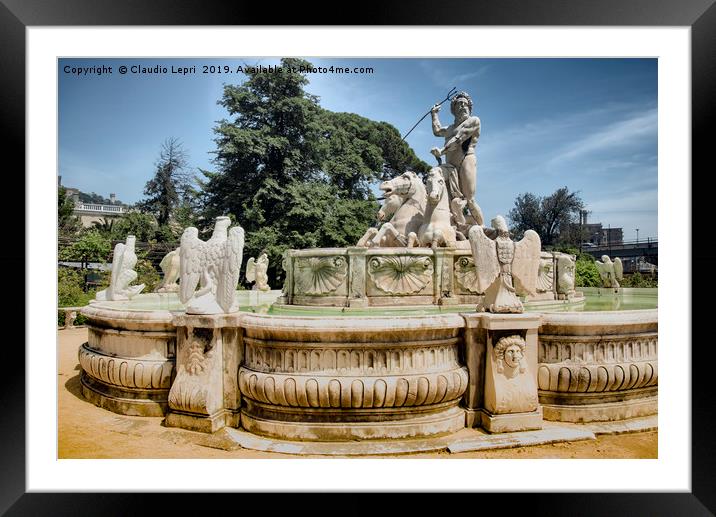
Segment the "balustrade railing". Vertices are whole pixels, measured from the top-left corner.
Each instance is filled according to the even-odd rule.
[[[96,212],[111,213],[118,214],[125,213],[125,207],[118,205],[109,205],[89,203],[84,203],[80,202],[75,205],[75,211],[89,211]]]

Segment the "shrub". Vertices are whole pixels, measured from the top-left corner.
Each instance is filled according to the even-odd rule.
[[[148,259],[144,258],[138,258],[135,270],[138,274],[137,279],[130,285],[146,284],[142,292],[145,293],[149,293],[154,291],[161,281],[161,276]],[[146,252],[142,254],[146,256]]]
[[[67,268],[58,268],[58,307],[84,306],[95,296],[95,291],[84,292],[83,288],[84,284],[84,275],[79,271]]]
[[[653,288],[658,287],[658,283],[657,278],[649,275],[643,275],[638,271],[630,275],[625,275],[622,281],[619,282],[622,287],[641,288]]]
[[[600,287],[602,284],[601,278],[597,269],[594,258],[588,254],[579,254],[575,266],[575,286],[580,287]]]

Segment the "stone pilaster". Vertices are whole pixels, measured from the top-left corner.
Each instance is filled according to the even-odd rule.
[[[282,290],[282,294],[276,302],[280,304],[289,305],[292,303],[293,289],[293,257],[290,250],[286,250],[283,255],[282,264],[285,274],[284,284]]]
[[[465,358],[469,373],[469,382],[464,401],[466,408],[466,426],[471,427],[482,427],[489,432],[496,433],[540,429],[542,425],[542,410],[538,403],[537,382],[537,333],[540,323],[540,316],[531,314],[503,314],[478,313],[462,315],[465,319]]]
[[[169,411],[166,417],[166,425],[170,427],[179,427],[192,430],[212,433],[226,426],[239,427],[241,397],[236,374],[241,363],[243,354],[242,331],[239,325],[239,313],[212,315],[179,315],[174,318],[173,322],[177,329],[176,377],[171,387],[168,399]]]
[[[348,247],[347,251],[349,262],[349,285],[347,307],[367,307],[368,303],[366,292],[366,254],[369,248],[363,247]]]
[[[434,250],[435,258],[435,264],[434,273],[435,277],[434,286],[435,298],[437,304],[444,305],[453,305],[458,304],[459,300],[455,292],[453,274],[455,249],[451,248],[437,248]]]

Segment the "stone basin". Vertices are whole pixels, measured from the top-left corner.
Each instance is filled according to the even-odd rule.
[[[167,424],[211,433],[224,426],[241,427],[254,434],[289,440],[334,441],[430,437],[454,432],[464,427],[482,427],[492,432],[537,428],[542,419],[572,422],[612,421],[657,413],[658,291],[584,289],[585,296],[566,300],[527,302],[524,315],[493,315],[474,312],[474,304],[444,304],[348,307],[288,305],[274,302],[285,292],[237,291],[241,311],[229,316],[186,316],[175,294],[142,294],[130,301],[93,303],[81,310],[88,320],[89,339],[80,349],[82,393],[96,404],[121,414],[167,416]],[[525,340],[530,374],[539,388],[539,409],[508,419],[485,413],[486,369],[494,341],[507,334],[518,334]]]

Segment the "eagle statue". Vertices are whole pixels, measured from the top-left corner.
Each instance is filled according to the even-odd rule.
[[[199,239],[197,228],[191,227],[184,230],[180,243],[180,275],[179,298],[186,306],[186,314],[219,314],[239,311],[235,298],[235,293],[239,279],[244,245],[244,230],[239,226],[229,227],[231,223],[227,216],[216,217],[215,226],[211,238],[206,242]],[[201,287],[196,291],[197,284]]]
[[[256,261],[252,256],[248,261],[246,271],[246,280],[254,283],[253,290],[267,291],[271,290],[268,284],[268,277],[267,273],[269,262],[268,257],[266,253],[262,253]]]
[[[623,266],[620,258],[615,258],[613,262],[608,255],[603,255],[600,261],[596,261],[596,265],[604,286],[607,288],[620,288],[619,280],[623,279]]]
[[[486,311],[496,313],[522,313],[524,308],[516,293],[517,292],[535,296],[540,261],[541,241],[539,235],[534,230],[527,230],[521,240],[517,242],[510,240],[508,227],[503,217],[498,215],[491,222],[492,228],[485,231],[481,225],[473,225],[467,233],[475,263],[478,292],[485,294],[483,302],[478,307],[478,311]]]

